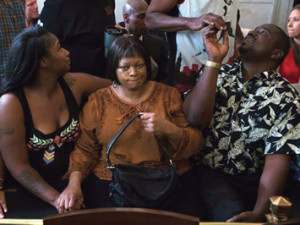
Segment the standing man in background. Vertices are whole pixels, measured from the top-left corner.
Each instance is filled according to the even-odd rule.
[[[50,32],[57,36],[62,46],[70,52],[71,66],[71,72],[83,72],[102,77],[105,75],[104,38],[104,30],[107,25],[115,25],[115,16],[114,14],[115,0],[64,0],[46,0],[41,15],[41,20],[45,28]]]
[[[39,19],[39,10],[37,2],[37,0],[26,0],[25,3],[25,23],[26,27],[30,27],[36,25]]]
[[[152,0],[149,6],[146,17],[146,24],[149,29],[158,29],[166,31],[177,31],[177,35],[176,39],[177,45],[177,51],[175,67],[174,81],[177,88],[182,93],[190,89],[194,86],[196,80],[199,75],[200,70],[207,59],[207,55],[204,48],[201,29],[209,25],[214,25],[218,29],[223,30],[227,29],[229,36],[229,41],[230,49],[233,49],[236,32],[238,1],[236,0],[191,0],[187,1],[181,0]],[[166,14],[177,4],[179,12],[179,17],[173,17]],[[231,56],[233,52],[229,52],[227,56]]]
[[[167,83],[168,69],[168,55],[164,40],[162,38],[148,34],[148,30],[145,24],[145,18],[146,12],[148,8],[148,4],[143,0],[127,0],[123,7],[123,16],[125,28],[127,30],[128,34],[136,36],[142,41],[149,54],[151,57],[152,67],[157,68],[157,74],[154,80],[161,82]]]
[[[11,45],[12,41],[17,34],[25,28],[24,16],[25,14],[25,0],[0,0],[0,72],[1,80],[5,73],[6,68],[6,64],[8,57],[8,52]]]

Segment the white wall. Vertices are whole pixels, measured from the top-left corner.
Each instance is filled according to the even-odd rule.
[[[123,21],[122,12],[123,5],[125,4],[126,0],[115,0],[116,5],[115,10],[116,22],[118,23]]]
[[[240,5],[239,6],[241,13],[240,26],[244,28],[252,29],[261,24],[266,23],[273,23],[277,25],[286,30],[286,25],[288,16],[293,4],[293,0],[254,0],[239,0]]]
[[[37,2],[39,7],[39,11],[40,13],[43,7],[44,3],[44,1],[46,0],[37,0]]]

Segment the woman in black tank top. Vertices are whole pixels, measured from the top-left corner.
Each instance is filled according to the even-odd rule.
[[[79,134],[79,108],[84,98],[97,89],[105,87],[112,83],[108,80],[80,73],[68,73],[70,66],[69,52],[60,46],[58,39],[41,27],[37,26],[25,30],[18,35],[12,45],[7,66],[6,75],[2,84],[2,95],[0,101],[0,148],[3,159],[10,173],[6,175],[5,184],[7,205],[9,210],[7,214],[7,218],[38,218],[55,213],[61,210],[57,203],[60,193],[64,189],[66,182],[62,179],[64,174],[68,170],[69,155]]]

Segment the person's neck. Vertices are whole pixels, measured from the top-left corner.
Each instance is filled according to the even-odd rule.
[[[265,71],[272,70],[276,69],[275,65],[270,64],[272,63],[261,62],[243,61],[243,69],[242,67],[243,78],[244,82],[246,82],[253,78],[256,75]]]
[[[293,38],[294,41],[297,47],[297,49],[300,53],[300,37],[298,38]]]
[[[33,83],[26,87],[26,88],[30,89],[35,92],[37,92],[40,94],[38,95],[44,96],[49,98],[56,92],[58,87],[59,87],[59,84],[58,80],[57,75],[51,73],[47,73],[39,72],[38,73]]]
[[[139,35],[132,32],[127,28],[124,29],[126,29],[128,34],[131,35],[135,36],[135,37],[139,38],[144,35]]]
[[[137,89],[127,89],[120,85],[117,85],[117,87],[115,89],[119,97],[123,100],[130,104],[135,105],[136,105],[142,102],[148,98],[150,87],[151,89],[151,84],[150,82],[146,82],[143,86]]]
[[[33,18],[28,18],[25,20],[25,24],[26,28],[27,28],[31,27],[35,25],[35,20],[37,19]]]

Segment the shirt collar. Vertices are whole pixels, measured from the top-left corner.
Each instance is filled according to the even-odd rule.
[[[257,74],[248,81],[250,81],[254,78],[267,79],[272,79],[277,76],[277,73],[275,69],[273,70],[268,70]],[[242,63],[243,65],[242,61],[237,63],[235,64],[237,65],[234,65],[239,67],[239,71],[241,75],[240,79],[241,77],[242,79]]]
[[[143,36],[142,34],[139,38],[142,42],[143,40]],[[132,34],[128,35],[131,36],[135,36]]]

